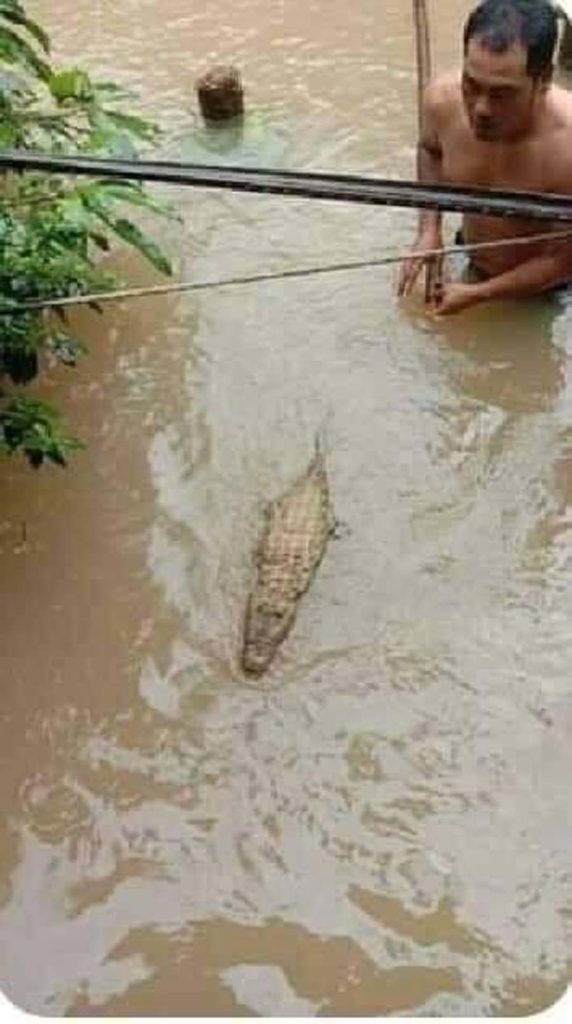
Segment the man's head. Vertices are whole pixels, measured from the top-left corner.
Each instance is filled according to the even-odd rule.
[[[463,94],[466,111],[475,135],[482,141],[512,141],[527,133],[533,122],[537,109],[551,81],[557,34],[557,16],[549,0],[484,0],[470,15],[464,30]]]

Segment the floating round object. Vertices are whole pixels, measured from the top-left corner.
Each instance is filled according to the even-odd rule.
[[[244,109],[243,88],[239,72],[233,65],[222,65],[213,67],[200,76],[196,84],[197,93],[201,112],[206,121],[220,121],[227,120],[241,116]]]

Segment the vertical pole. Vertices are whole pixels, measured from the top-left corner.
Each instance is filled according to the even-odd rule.
[[[415,37],[417,61],[417,72],[418,124],[419,136],[421,136],[423,128],[423,100],[424,92],[432,74],[431,59],[430,34],[426,0],[413,0],[413,13],[415,29]]]
[[[423,120],[423,103],[424,93],[432,73],[430,34],[429,18],[426,0],[413,0],[413,13],[417,61],[417,88],[418,128],[419,142],[422,137],[424,125]],[[437,290],[441,287],[442,261],[433,259],[425,267],[425,295],[427,303],[433,299]]]

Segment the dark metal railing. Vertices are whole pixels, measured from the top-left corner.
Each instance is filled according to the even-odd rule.
[[[76,156],[55,156],[20,150],[0,153],[0,169],[15,171],[43,171],[51,174],[84,175],[99,178],[115,178],[162,182],[180,185],[317,199],[401,207],[425,208],[557,222],[572,222],[572,196],[438,184],[430,184],[345,174],[191,164],[163,161],[134,161]]]

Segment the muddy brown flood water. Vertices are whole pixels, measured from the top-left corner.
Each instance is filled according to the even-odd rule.
[[[399,309],[392,294],[393,274],[381,268],[176,297],[147,299],[75,318],[92,351],[82,368],[53,376],[46,388],[89,444],[68,471],[31,472],[16,463],[2,466],[0,526],[2,646],[0,932],[2,989],[19,1005],[41,1014],[519,1014],[542,1008],[562,991],[572,971],[572,730],[571,655],[572,464],[571,309],[561,300],[482,307],[446,324],[428,321],[418,304]],[[137,87],[143,107],[167,127],[164,151],[188,158],[406,176],[412,173],[416,126],[412,36],[408,5],[398,0],[293,0],[190,3],[186,0],[30,0],[29,8],[54,34],[57,59]],[[181,276],[202,279],[377,255],[410,239],[413,213],[225,193],[170,190],[184,224],[158,228]],[[263,505],[282,491],[308,462],[319,429],[326,431],[332,500],[345,528],[330,548],[271,673],[253,686],[236,666],[242,611]],[[205,135],[194,114],[193,80],[206,65],[229,59],[243,69],[249,114],[243,135]],[[467,3],[441,0],[434,27],[437,66],[454,62]],[[151,280],[137,260],[121,260],[130,282]]]

